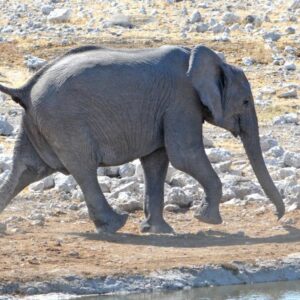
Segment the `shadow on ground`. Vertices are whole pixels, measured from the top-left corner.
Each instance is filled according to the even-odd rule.
[[[95,233],[69,233],[69,234],[83,237],[89,240],[104,241],[119,244],[123,244],[140,245],[162,247],[193,248],[198,248],[212,246],[222,246],[245,245],[276,243],[291,243],[300,241],[300,229],[290,226],[284,226],[284,228],[287,232],[286,234],[282,234],[269,237],[251,237],[241,234],[230,234],[225,232],[212,230],[202,231],[195,234],[156,235],[152,234],[144,235],[140,235],[125,233],[117,233],[113,234],[103,233],[99,234]]]

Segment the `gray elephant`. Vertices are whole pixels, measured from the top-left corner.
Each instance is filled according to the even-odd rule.
[[[144,206],[145,218],[141,225],[141,232],[171,232],[172,229],[163,218],[164,182],[169,162],[176,168],[194,177],[203,187],[207,197],[195,215],[201,221],[217,225],[222,222],[219,210],[219,205],[222,194],[222,184],[207,157],[203,144],[202,125],[206,121],[226,129],[236,136],[240,136],[254,171],[265,193],[276,206],[278,218],[282,217],[285,210],[283,202],[266,168],[260,147],[258,126],[251,89],[243,71],[223,62],[216,53],[204,46],[199,45],[192,49],[176,46],[164,46],[154,49],[130,50],[111,49],[94,46],[88,46],[74,49],[45,66],[39,71],[21,88],[15,89],[0,85],[0,90],[8,94],[24,108],[21,130],[14,149],[13,168],[7,180],[0,188],[0,212],[26,186],[57,171],[74,176],[84,194],[90,217],[99,231],[115,232],[125,224],[128,215],[113,211],[104,196],[97,181],[97,167],[102,166],[115,166],[139,158],[143,167],[145,179],[145,202]]]

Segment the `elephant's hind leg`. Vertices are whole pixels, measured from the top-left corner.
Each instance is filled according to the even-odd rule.
[[[219,210],[219,206],[222,195],[222,185],[220,180],[209,161],[204,149],[202,138],[202,123],[201,112],[197,111],[197,107],[194,109],[186,112],[184,107],[176,115],[172,114],[169,118],[167,115],[165,126],[165,139],[168,156],[174,167],[194,177],[203,187],[206,194],[206,198],[200,207],[196,210],[195,215],[196,218],[204,222],[212,224],[219,224],[223,222]]]
[[[112,233],[117,231],[124,226],[127,220],[128,215],[124,213],[120,214],[115,212],[111,207],[103,194],[98,182],[97,177],[97,165],[92,163],[89,159],[89,161],[82,156],[81,160],[70,153],[72,152],[68,152],[68,157],[61,155],[60,158],[63,163],[70,174],[74,176],[75,179],[81,188],[82,192],[83,192],[88,209],[89,215],[91,219],[94,223],[98,232],[108,232]]]
[[[142,232],[157,233],[172,233],[173,231],[170,225],[167,224],[163,217],[164,197],[164,182],[166,175],[169,161],[166,153],[165,149],[160,149],[147,156],[141,158],[141,162],[143,167],[144,172],[145,184],[145,196],[144,210],[146,218],[142,223],[140,227]]]

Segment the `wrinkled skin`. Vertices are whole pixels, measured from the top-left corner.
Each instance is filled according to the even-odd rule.
[[[284,213],[283,202],[268,173],[261,153],[257,120],[250,85],[242,71],[225,63],[211,50],[203,46],[198,46],[192,49],[173,46],[165,46],[155,49],[133,50],[116,50],[90,46],[73,50],[51,63],[37,73],[26,85],[19,89],[11,89],[0,85],[0,90],[11,95],[13,99],[25,108],[22,124],[22,130],[15,148],[12,173],[0,189],[0,210],[3,210],[13,197],[29,184],[57,171],[73,175],[83,191],[90,215],[98,231],[115,232],[125,224],[128,215],[113,211],[104,196],[97,181],[97,167],[119,165],[140,157],[144,171],[145,179],[145,219],[141,225],[141,232],[169,233],[173,231],[163,218],[163,192],[165,176],[169,162],[176,168],[194,177],[203,187],[207,197],[195,215],[201,221],[217,225],[222,222],[219,207],[222,191],[221,182],[211,165],[204,150],[202,131],[202,125],[206,121],[229,130],[234,136],[240,136],[254,171],[266,194],[275,205],[279,219]]]

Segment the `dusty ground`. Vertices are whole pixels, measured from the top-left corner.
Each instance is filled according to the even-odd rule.
[[[96,235],[91,221],[80,220],[71,213],[54,216],[46,222],[45,227],[31,226],[26,220],[22,224],[23,232],[0,236],[0,282],[15,281],[47,280],[66,275],[81,275],[88,277],[118,274],[147,273],[154,270],[181,267],[197,266],[205,264],[225,264],[235,261],[239,261],[255,263],[256,260],[279,259],[289,254],[300,251],[300,215],[299,211],[288,213],[279,223],[268,208],[265,212],[257,205],[250,204],[243,207],[223,205],[222,210],[224,224],[217,226],[209,226],[199,222],[192,217],[192,211],[185,214],[176,214],[168,213],[166,218],[175,229],[178,234],[173,236],[169,235],[140,235],[137,227],[142,218],[142,213],[131,215],[128,223],[120,233],[109,235]],[[9,217],[11,212],[6,212],[0,216],[0,221]],[[24,215],[26,209],[14,213],[14,215]]]
[[[167,213],[166,218],[179,234],[174,236],[156,235],[139,235],[138,225],[142,218],[142,213],[131,215],[127,224],[120,233],[112,235],[95,235],[92,223],[87,220],[79,220],[76,214],[71,212],[47,218],[45,227],[33,226],[26,220],[22,221],[22,232],[8,230],[8,234],[0,236],[0,282],[14,281],[47,280],[69,274],[83,275],[88,277],[112,274],[145,273],[158,269],[165,269],[182,266],[192,266],[204,264],[225,264],[234,261],[254,262],[258,260],[281,258],[291,253],[300,252],[300,210],[286,214],[282,221],[278,222],[270,210],[263,211],[259,205],[250,204],[245,206],[234,206],[222,205],[224,224],[217,226],[211,226],[200,223],[192,217],[192,212],[181,214]],[[168,24],[162,20],[157,23],[144,26],[145,33],[130,31],[123,34],[122,39],[107,33],[94,38],[76,37],[65,47],[54,40],[50,42],[45,38],[16,38],[10,42],[0,43],[0,73],[5,74],[13,86],[20,86],[30,75],[24,66],[23,58],[27,53],[49,60],[75,46],[92,43],[109,46],[130,48],[137,47],[155,47],[164,44],[182,44],[189,46],[202,43],[218,51],[224,52],[229,63],[240,65],[243,57],[250,56],[259,63],[247,69],[246,73],[253,87],[254,95],[261,87],[277,85],[280,83],[297,82],[298,78],[296,74],[286,78],[281,77],[271,66],[271,51],[261,39],[233,36],[230,42],[224,43],[213,41],[211,36],[192,33],[188,40],[180,40],[179,30],[168,33]],[[281,100],[274,95],[272,106],[257,109],[262,131],[270,132],[272,128],[263,125],[269,124],[273,117],[288,112],[296,112],[300,110],[299,99]],[[290,139],[290,133],[284,129],[273,134],[287,150],[299,151],[299,145]],[[15,204],[0,215],[0,223],[13,215],[26,217],[31,206],[24,203],[15,210]],[[231,139],[225,144],[223,140],[218,140],[215,146],[223,146],[241,155],[241,148],[236,140]],[[0,136],[0,143],[8,150],[12,148],[14,142]],[[293,42],[284,37],[276,44],[281,51],[287,43],[294,47]],[[0,111],[5,112],[12,108],[20,108],[13,103],[6,101]],[[168,13],[166,19],[170,18],[172,13],[168,11],[167,6],[158,8]],[[73,19],[72,24],[83,22]],[[157,34],[158,24],[161,32]],[[285,27],[291,24],[280,24]],[[137,22],[143,20],[136,17]]]

